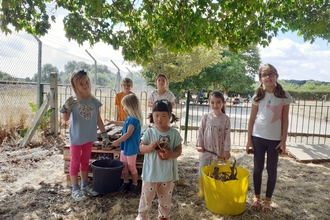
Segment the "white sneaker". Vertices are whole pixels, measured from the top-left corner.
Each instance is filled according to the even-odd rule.
[[[76,190],[72,192],[72,198],[76,200],[77,201],[82,201],[86,199],[87,197],[83,194],[81,190],[79,189],[80,190]]]
[[[99,195],[99,193],[95,191],[92,187],[88,186],[84,187],[81,188],[82,193],[86,196],[91,196],[93,197]]]

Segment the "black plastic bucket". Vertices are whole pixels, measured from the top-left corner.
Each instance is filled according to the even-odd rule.
[[[124,164],[124,163],[120,161],[116,160],[108,159],[104,159],[106,160],[99,160],[92,162],[91,167],[92,165],[93,171],[93,186],[95,191],[102,194],[116,192],[120,186],[121,182],[122,168],[123,170]]]

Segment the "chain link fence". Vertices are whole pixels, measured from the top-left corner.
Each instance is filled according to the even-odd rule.
[[[59,80],[58,91],[58,107],[62,106],[67,98],[74,94],[68,81],[74,70],[83,69],[87,70],[93,83],[92,90],[94,94],[103,104],[101,111],[101,118],[113,120],[115,112],[114,107],[115,94],[119,91],[118,86],[121,76],[114,67],[101,62],[96,55],[89,54],[83,49],[76,48],[64,51],[57,46],[54,40],[54,47],[47,44],[40,43],[39,39],[27,34],[16,34],[6,35],[0,32],[0,144],[5,136],[1,133],[3,129],[9,129],[11,134],[15,133],[23,135],[33,119],[38,108],[38,100],[42,102],[43,96],[49,92],[49,74],[57,71]],[[304,143],[317,143],[321,144],[329,142],[329,119],[330,106],[326,103],[320,102],[312,103],[297,101],[290,109],[289,141]],[[181,103],[177,103],[174,113],[181,119],[175,125],[180,128],[183,136],[189,142],[195,142],[198,126],[202,116],[210,110],[207,104],[203,103],[187,107],[184,99]],[[242,106],[228,106],[226,111],[232,121],[232,145],[243,146],[246,140],[247,125],[249,114],[249,103],[242,103]],[[140,98],[144,117],[144,123],[148,123],[148,115],[151,111],[147,106],[148,93],[154,88],[147,86],[144,80],[137,75],[132,74],[127,76],[132,78],[134,85],[132,91]],[[60,131],[63,135],[67,130],[67,126],[59,117]],[[38,72],[40,76],[41,84],[37,84]],[[185,129],[190,131],[184,134]]]
[[[59,107],[63,104],[67,97],[73,94],[70,84],[70,77],[73,71],[83,69],[88,72],[92,82],[92,91],[94,91],[96,96],[100,96],[100,92],[106,92],[108,97],[112,97],[120,88],[119,84],[122,76],[126,75],[132,79],[134,84],[132,91],[136,93],[140,93],[144,91],[150,91],[154,88],[148,86],[138,73],[129,73],[124,70],[118,70],[109,59],[107,64],[102,59],[104,60],[104,56],[92,53],[82,48],[73,45],[63,48],[62,44],[58,44],[59,39],[52,38],[48,38],[46,43],[41,39],[25,33],[14,33],[7,35],[0,31],[0,127],[8,129],[14,129],[19,132],[22,129],[28,127],[32,120],[45,95],[49,90],[49,75],[53,72],[57,72],[59,81]],[[105,118],[110,118],[113,113],[110,109],[104,108],[101,112]],[[103,106],[110,106],[108,102],[115,102],[109,98]],[[37,82],[40,77],[40,83]]]

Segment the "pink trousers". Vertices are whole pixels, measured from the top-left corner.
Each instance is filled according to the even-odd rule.
[[[123,162],[125,166],[124,167],[122,171],[122,173],[126,173],[130,172],[132,174],[136,174],[138,172],[136,166],[136,162],[137,154],[135,155],[129,156],[125,156],[123,153],[123,151],[121,151],[120,160],[121,161]]]
[[[89,166],[89,162],[92,149],[93,142],[89,142],[81,145],[71,145],[70,148],[71,161],[70,162],[70,176],[77,176],[79,171],[88,172]]]

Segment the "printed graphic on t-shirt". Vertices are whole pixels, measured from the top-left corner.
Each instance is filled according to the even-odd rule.
[[[271,124],[279,120],[281,120],[282,114],[282,109],[284,105],[284,99],[282,99],[280,103],[277,105],[271,105],[267,104],[267,106],[274,114],[272,119],[270,123]]]
[[[78,107],[78,111],[79,113],[83,118],[87,120],[91,119],[93,114],[94,114],[95,110],[95,106],[93,104],[89,104],[88,106],[81,104]]]
[[[170,145],[170,137],[169,135],[165,136],[160,135],[159,138],[159,142],[163,148],[168,149],[169,151]]]

